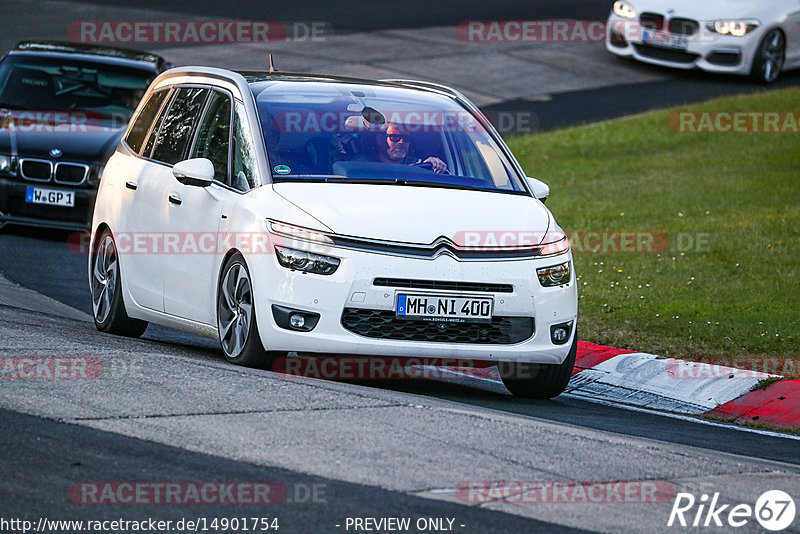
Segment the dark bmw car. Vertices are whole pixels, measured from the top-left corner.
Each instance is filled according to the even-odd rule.
[[[129,119],[152,80],[170,66],[159,56],[125,49],[54,42],[23,42],[4,56],[0,64],[0,227],[10,224],[80,230],[87,228],[91,218],[97,187],[106,161],[120,140]]]

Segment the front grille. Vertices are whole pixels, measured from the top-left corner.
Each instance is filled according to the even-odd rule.
[[[49,181],[52,173],[52,164],[48,161],[44,160],[26,159],[20,160],[22,176],[28,180],[41,181]]]
[[[457,282],[430,280],[421,280],[390,278],[376,278],[373,282],[373,286],[385,287],[441,290],[496,293],[513,293],[514,290],[512,285],[508,284],[479,283],[469,282]]]
[[[640,21],[641,25],[644,29],[651,30],[662,30],[664,27],[664,16],[660,14],[648,12],[645,12],[640,15]]]
[[[88,174],[89,168],[88,166],[80,164],[64,163],[57,163],[55,167],[55,182],[65,184],[79,184],[83,182]]]
[[[699,54],[693,53],[667,48],[658,47],[644,44],[634,44],[636,51],[641,55],[655,59],[671,62],[685,64],[689,64],[695,61],[699,56]]]
[[[535,320],[530,317],[494,317],[491,323],[451,323],[429,322],[406,319],[398,319],[392,310],[375,310],[352,308],[345,308],[341,321],[345,329],[362,336],[371,338],[416,341],[485,344],[513,344],[522,342],[532,337],[535,331]]]
[[[669,21],[669,31],[674,34],[689,36],[696,34],[699,29],[699,22],[690,19],[680,18],[674,18]]]

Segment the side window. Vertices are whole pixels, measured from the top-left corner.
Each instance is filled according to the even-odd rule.
[[[176,92],[169,109],[164,119],[155,142],[152,158],[168,164],[174,164],[184,159],[198,116],[201,112],[209,90],[200,88],[181,88]]]
[[[256,152],[248,126],[244,105],[238,102],[235,105],[233,142],[232,181],[231,186],[242,191],[247,191],[261,185],[257,175]]]
[[[170,90],[161,90],[151,95],[133,124],[125,140],[134,152],[141,153],[141,149],[151,125],[163,102]]]
[[[151,130],[146,142],[145,149],[139,153],[144,157],[150,158],[152,153],[155,142],[158,137],[159,132],[165,116],[169,109],[169,101],[162,109]]]
[[[231,110],[231,100],[229,96],[217,91],[212,91],[210,102],[200,123],[190,158],[207,158],[213,163],[215,172],[215,180],[228,185],[229,140],[230,136]]]

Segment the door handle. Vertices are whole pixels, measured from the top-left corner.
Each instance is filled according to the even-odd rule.
[[[180,196],[176,194],[172,194],[167,198],[169,198],[169,202],[176,205],[180,205],[182,204],[182,200]]]
[[[136,183],[132,181],[127,181],[125,185],[126,185],[126,189],[127,188],[134,191],[137,190],[138,186],[137,183]]]

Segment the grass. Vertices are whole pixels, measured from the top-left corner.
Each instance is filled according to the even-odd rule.
[[[528,174],[546,181],[552,187],[548,206],[572,239],[580,294],[579,336],[584,340],[661,355],[728,365],[794,377],[800,376],[800,357],[797,347],[800,336],[800,133],[677,133],[668,128],[668,110],[550,133],[514,138],[508,142]],[[654,232],[668,236],[668,245],[659,253],[588,252],[580,231],[619,232],[623,231]],[[715,100],[680,110],[771,111],[800,111],[800,88]]]

